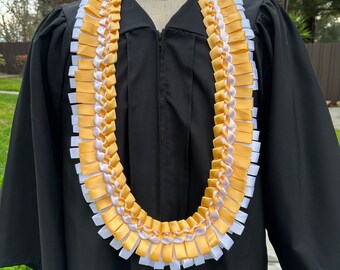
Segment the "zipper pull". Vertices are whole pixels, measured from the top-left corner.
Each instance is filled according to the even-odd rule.
[[[161,47],[161,43],[162,33],[160,31],[156,31],[158,32],[158,41],[159,47]]]

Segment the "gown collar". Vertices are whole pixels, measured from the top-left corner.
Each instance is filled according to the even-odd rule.
[[[197,0],[187,0],[175,13],[170,19],[167,23],[164,29],[169,28],[174,28],[186,31],[191,32],[207,37],[206,29],[203,23],[203,16],[200,9],[199,4]],[[160,32],[156,27],[154,23],[148,14],[139,4],[136,0],[122,0],[121,8],[120,33],[121,34],[135,29],[148,27]]]

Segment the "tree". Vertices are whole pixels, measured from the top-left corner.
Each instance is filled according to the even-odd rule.
[[[316,42],[340,42],[340,19],[339,17],[331,16],[319,16],[321,17],[317,17],[316,30]]]
[[[66,3],[74,2],[76,0],[36,0],[36,8],[38,16],[37,15],[38,20],[40,20],[48,14],[52,9],[61,4]]]
[[[336,18],[340,16],[340,0],[289,0],[288,11],[295,11],[300,12],[301,15],[306,18],[305,20],[307,28],[311,33],[311,42],[318,40],[316,28],[317,18],[326,18],[331,17]]]
[[[36,28],[43,18],[55,7],[59,5],[65,3],[72,2],[75,0],[0,0],[0,40],[7,42],[29,42],[33,35]]]
[[[30,9],[31,5],[31,0],[2,0],[0,6],[0,38],[7,42],[17,42],[15,41],[23,42],[27,42],[30,40],[35,28],[34,12]]]

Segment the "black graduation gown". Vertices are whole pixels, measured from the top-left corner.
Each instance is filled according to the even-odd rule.
[[[254,106],[258,107],[258,125],[261,143],[260,170],[256,180],[254,196],[245,212],[249,214],[242,236],[233,235],[235,243],[218,261],[212,260],[191,269],[256,270],[267,269],[267,255],[265,241],[265,227],[284,270],[340,270],[340,204],[338,198],[340,190],[340,151],[327,107],[304,45],[295,27],[284,10],[273,0],[245,0],[244,4],[246,16],[250,21],[255,34],[255,58],[259,79],[259,90],[254,92]],[[212,159],[214,80],[206,34],[197,0],[188,0],[171,19],[160,34],[148,15],[135,0],[123,0],[117,68],[117,141],[120,155],[130,187],[138,202],[151,216],[160,220],[181,219],[193,214],[199,204],[205,187]],[[56,7],[40,24],[32,41],[14,118],[7,163],[0,200],[0,266],[26,264],[36,269],[53,270],[136,269],[151,269],[139,264],[137,254],[125,262],[109,244],[110,239],[104,240],[97,233],[98,229],[91,220],[92,212],[84,200],[69,151],[72,128],[70,117],[72,113],[68,98],[69,89],[68,70],[71,63],[70,50],[71,35],[79,2]]]

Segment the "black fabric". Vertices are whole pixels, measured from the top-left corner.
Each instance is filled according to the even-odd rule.
[[[273,0],[245,0],[245,15],[250,19],[256,37],[254,58],[259,74],[259,90],[254,92],[254,106],[259,107],[258,120],[261,141],[260,170],[256,181],[254,194],[247,209],[242,209],[249,214],[242,236],[232,235],[235,244],[218,261],[208,260],[204,265],[190,269],[243,270],[267,270],[267,255],[265,241],[265,227],[284,270],[340,270],[340,205],[337,199],[340,189],[340,151],[327,107],[304,45],[295,27],[284,10]],[[148,15],[135,0],[123,0],[117,68],[117,137],[118,151],[131,189],[140,205],[152,216],[161,220],[181,219],[193,214],[200,202],[206,183],[212,159],[214,80],[205,29],[197,0],[188,0],[171,19],[160,33]],[[69,48],[72,30],[79,2],[56,7],[39,26],[32,42],[15,113],[4,180],[0,195],[0,266],[27,264],[36,269],[52,270],[137,269],[151,269],[138,264],[138,256],[134,255],[126,262],[109,244],[111,238],[104,240],[97,234],[98,229],[90,218],[93,214],[83,197],[74,166],[78,161],[70,159],[69,148],[72,134],[71,110],[67,94],[71,92],[68,77],[68,68],[71,63]]]

